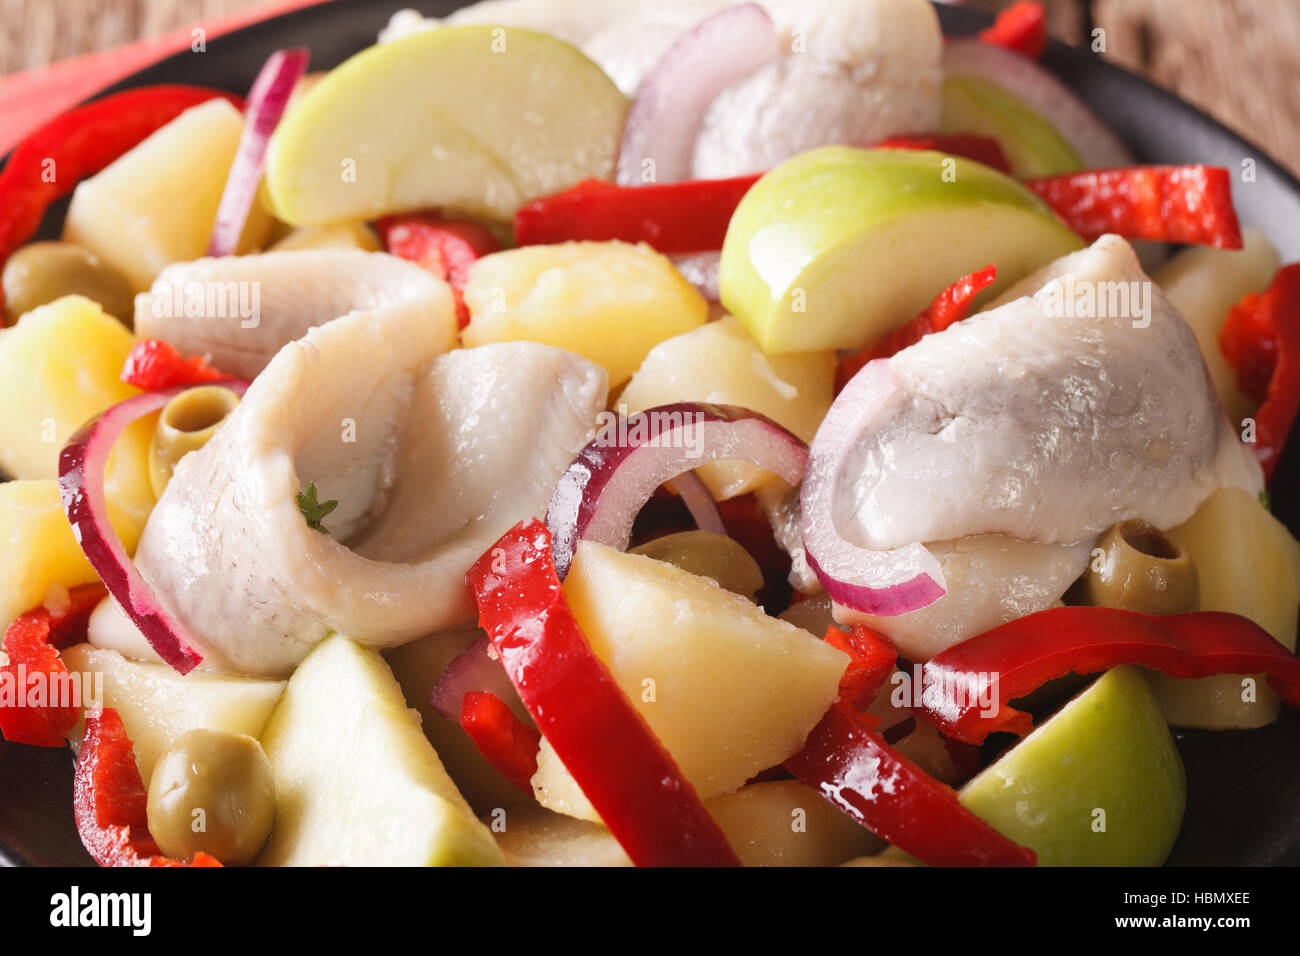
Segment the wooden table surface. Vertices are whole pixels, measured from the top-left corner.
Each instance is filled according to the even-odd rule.
[[[1300,175],[1300,111],[1293,100],[1300,87],[1300,0],[1046,0],[1053,35],[1072,43],[1104,44],[1102,55],[1147,76],[1208,112],[1263,147],[1292,171]],[[257,0],[0,0],[0,74],[35,68],[51,61],[109,48],[248,7]],[[968,5],[993,12],[1010,0],[965,0]]]

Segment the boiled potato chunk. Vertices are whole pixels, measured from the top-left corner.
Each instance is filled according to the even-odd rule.
[[[0,330],[0,425],[0,469],[15,478],[57,478],[60,451],[70,436],[88,420],[113,405],[139,394],[139,390],[119,380],[122,367],[135,340],[132,333],[88,298],[68,296],[29,312],[12,328]]]
[[[1240,428],[1241,419],[1252,415],[1256,405],[1239,390],[1236,373],[1229,365],[1219,346],[1219,337],[1230,310],[1245,294],[1261,291],[1268,286],[1280,263],[1278,254],[1262,231],[1254,228],[1243,229],[1243,248],[1237,251],[1196,246],[1179,253],[1155,272],[1153,277],[1193,329],[1220,400],[1231,421]]]
[[[530,199],[564,189],[590,177],[611,179],[628,102],[601,69],[571,45],[548,36],[510,27],[467,26],[442,28],[363,50],[313,85],[284,119],[271,140],[266,180],[275,215],[294,226],[377,218],[385,214],[434,207],[454,207],[469,213],[504,220]]]
[[[317,645],[295,672],[261,735],[276,784],[276,818],[272,834],[257,862],[262,865],[326,866],[472,865],[500,863],[500,854],[487,828],[476,819],[420,729],[419,716],[407,708],[401,689],[381,655],[336,634]]]
[[[43,603],[52,586],[68,588],[97,581],[97,577],[76,541],[62,508],[57,483],[49,479],[0,482],[0,583],[0,634],[19,615]]]
[[[70,672],[102,676],[103,705],[117,710],[131,742],[146,787],[156,762],[179,737],[195,728],[258,736],[285,688],[285,682],[233,676],[197,671],[183,677],[165,664],[131,661],[115,651],[95,648],[87,644],[78,644],[63,651],[63,659]]]
[[[270,251],[313,249],[357,249],[369,252],[383,251],[383,246],[374,230],[364,222],[354,222],[296,228],[272,245]]]
[[[57,479],[59,454],[64,444],[85,422],[115,404],[139,394],[139,390],[119,380],[121,369],[135,340],[130,332],[93,302],[80,296],[67,296],[28,312],[17,324],[0,332],[0,472],[17,479]],[[129,426],[118,441],[107,463],[105,483],[110,519],[130,553],[155,502],[148,476],[148,449],[155,421],[151,415]],[[6,559],[21,560],[20,554],[6,555]]]
[[[564,584],[565,595],[584,634],[623,692],[642,715],[703,799],[736,790],[759,771],[773,766],[794,754],[837,696],[839,679],[848,664],[847,656],[799,628],[769,616],[745,598],[723,590],[715,582],[653,559],[583,540]],[[533,784],[538,801],[552,810],[594,821],[599,817],[544,739]]]
[[[875,853],[885,846],[884,842],[823,798],[817,791],[798,781],[780,780],[750,784],[733,793],[717,796],[707,802],[707,808],[726,836],[731,847],[745,866],[835,866],[853,857]]]
[[[618,399],[631,413],[678,401],[696,401],[744,406],[767,416],[810,443],[832,402],[836,357],[832,351],[767,356],[738,320],[729,316],[667,340],[654,347]],[[723,461],[706,464],[697,471],[717,501],[745,494],[772,480],[775,476],[748,462]]]
[[[706,801],[706,807],[744,866],[835,866],[854,856],[878,852],[884,842],[824,800],[817,792],[796,780],[759,782]],[[531,866],[631,866],[631,861],[611,833],[599,824],[562,815],[534,806],[510,812],[499,818],[498,844],[513,864]]]
[[[386,658],[402,689],[408,705],[419,713],[423,730],[448,772],[476,813],[483,814],[497,808],[512,808],[527,800],[527,796],[490,765],[458,722],[444,717],[433,708],[429,701],[434,688],[448,664],[482,633],[477,627],[470,625],[433,634],[388,651]]]
[[[997,282],[982,295],[985,301],[1038,268],[1084,245],[1041,200],[1018,182],[976,162],[931,152],[827,146],[795,156],[766,173],[747,193],[731,219],[720,258],[721,303],[741,321],[768,354],[854,348],[876,341],[917,314],[943,289],[961,277],[990,264],[997,265]]]
[[[1297,611],[1300,606],[1300,545],[1252,494],[1238,488],[1224,488],[1211,495],[1188,521],[1167,533],[1189,553],[1197,567],[1200,589],[1200,609],[1236,613],[1251,619],[1289,649],[1295,651],[1297,631]],[[1195,680],[1179,680],[1152,672],[1150,680],[1170,724],[1215,729],[1251,728],[1271,723],[1278,715],[1279,700],[1262,675],[1253,675],[1251,684],[1243,685],[1243,675],[1222,675]]]
[[[1140,669],[1122,666],[1108,671],[963,787],[960,802],[1012,840],[1036,851],[1040,866],[1156,866],[1164,863],[1180,830],[1186,799],[1185,769],[1158,705]]]
[[[709,307],[704,297],[679,274],[668,259],[647,245],[617,242],[574,242],[521,248],[490,254],[473,264],[463,293],[472,318],[462,337],[467,348],[501,341],[524,340],[555,346],[579,354],[609,371],[611,388],[625,383],[655,345],[706,323]]]
[[[534,804],[505,813],[504,817],[489,818],[489,825],[500,830],[494,835],[509,865],[535,867],[631,867],[633,863],[611,832],[600,824],[556,813]]]
[[[147,291],[156,275],[168,264],[196,259],[205,254],[225,183],[244,125],[242,113],[224,99],[215,99],[189,109],[94,176],[77,185],[65,222],[64,239],[82,244],[125,273],[137,292]],[[271,220],[255,202],[241,240],[240,252],[260,247],[270,228]]]

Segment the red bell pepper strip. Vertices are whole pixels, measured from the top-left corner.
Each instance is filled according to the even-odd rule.
[[[1103,170],[1088,170],[1028,181],[1024,184],[1050,205],[1071,229],[1090,242],[1109,232],[1131,239],[1207,245],[1220,248],[1240,249],[1242,245],[1240,227],[1232,202],[1230,176],[1226,168],[1198,165],[1172,166],[1149,165]]]
[[[98,172],[186,110],[218,96],[242,107],[242,99],[214,89],[177,85],[159,85],[121,92],[73,109],[36,130],[14,149],[0,176],[0,264],[36,233],[50,204],[72,191],[79,181]]]
[[[1219,337],[1221,351],[1237,373],[1239,386],[1246,395],[1261,404],[1255,415],[1255,437],[1250,446],[1270,482],[1300,408],[1300,264],[1293,264],[1279,269],[1267,291],[1247,295],[1230,312]]]
[[[851,818],[924,863],[936,866],[1035,865],[1036,854],[1014,843],[961,805],[955,792],[895,751],[848,706],[835,704],[810,734],[803,749],[784,764],[788,770]]]
[[[1047,45],[1046,13],[1043,4],[1029,0],[1019,0],[998,14],[992,26],[980,32],[977,37],[983,42],[1009,49],[1033,59],[1040,57]]]
[[[463,289],[471,266],[481,257],[498,251],[502,248],[495,236],[482,224],[465,220],[445,220],[433,214],[386,217],[375,224],[387,251],[391,254],[414,262],[450,284],[456,304],[459,327],[463,329],[469,323],[469,313],[463,297]]]
[[[100,866],[221,866],[219,861],[200,851],[188,865],[163,857],[147,829],[147,794],[136,764],[131,744],[117,711],[108,708],[99,713],[87,713],[74,781],[74,811],[77,828],[84,846]]]
[[[518,245],[548,244],[573,240],[645,242],[663,254],[676,254],[720,250],[736,206],[761,175],[755,174],[732,178],[620,187],[607,181],[591,179],[558,194],[538,199],[522,207],[515,216],[515,234]],[[1006,169],[1006,158],[996,141],[970,134],[930,134],[919,137],[897,137],[877,145],[883,147],[938,150]]]
[[[995,139],[981,135],[968,133],[946,134],[935,133],[926,135],[893,137],[876,144],[875,148],[890,148],[934,151],[973,160],[1010,175],[1011,166],[999,142]]]
[[[68,605],[55,613],[42,606],[24,613],[10,624],[3,639],[3,650],[8,660],[0,668],[0,736],[10,742],[57,749],[66,745],[66,736],[76,723],[80,712],[70,674],[57,651],[83,633],[89,613],[106,592],[102,585],[94,584],[70,590]]]
[[[879,358],[888,358],[905,348],[915,344],[931,333],[943,331],[966,316],[976,295],[996,279],[996,265],[990,265],[960,279],[937,296],[928,307],[911,320],[888,334],[881,340],[841,359],[836,375],[835,388],[836,394],[869,362]]]
[[[524,793],[532,797],[531,779],[537,770],[541,735],[535,727],[520,719],[500,697],[490,691],[469,691],[463,698],[460,722],[488,763]]]
[[[645,242],[664,254],[688,253],[721,249],[731,217],[743,196],[760,176],[752,175],[720,180],[703,180],[635,186],[618,186],[602,180],[587,180],[566,191],[528,203],[515,214],[515,234],[518,245],[546,244],[575,240]]]
[[[851,660],[839,684],[839,699],[858,712],[869,706],[890,675],[897,661],[897,653],[885,639],[865,626],[855,626],[847,634],[834,627],[829,628],[825,638],[827,643],[849,655]]]
[[[147,391],[158,391],[182,385],[191,385],[228,379],[228,375],[208,365],[202,357],[197,356],[186,359],[169,343],[159,340],[140,340],[133,345],[124,364],[120,377],[122,381]]]
[[[550,535],[543,523],[532,518],[513,527],[475,563],[466,577],[479,611],[480,622],[499,652],[504,667],[543,734],[615,837],[637,866],[700,865],[740,865],[725,838],[674,761],[592,651],[566,601],[555,570]]]
[[[1007,706],[1010,701],[1072,671],[1086,675],[1129,663],[1155,669],[1176,678],[1197,678],[1223,674],[1268,673],[1270,686],[1293,707],[1300,707],[1300,660],[1260,627],[1242,616],[1220,612],[1200,612],[1155,616],[1108,608],[1082,606],[1050,609],[1023,617],[952,646],[923,665],[923,714],[945,734],[971,744],[981,744],[990,732],[1003,731],[1021,734],[1033,728],[1030,715]]]

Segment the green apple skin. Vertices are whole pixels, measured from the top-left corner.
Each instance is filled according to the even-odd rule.
[[[1075,150],[1046,118],[1012,94],[985,80],[973,77],[957,76],[947,78],[943,85],[940,131],[946,133],[976,133],[996,139],[1002,147],[1011,165],[1013,174],[1019,178],[1040,178],[1084,169],[1083,161]]]
[[[1083,246],[1082,240],[1064,225],[1038,197],[1011,178],[978,163],[933,152],[829,146],[807,152],[782,163],[760,179],[739,204],[729,226],[721,256],[720,289],[723,306],[742,321],[768,354],[856,348],[877,340],[918,313],[943,289],[960,277],[994,263],[999,279],[981,296],[985,300],[1036,269]]]
[[[1179,832],[1186,801],[1186,773],[1158,703],[1141,670],[1119,666],[1108,671],[961,789],[960,802],[1010,839],[1037,851],[1039,866],[1158,866],[1165,861]],[[1104,811],[1104,833],[1095,828],[1101,826],[1098,810]]]
[[[277,218],[296,226],[374,219],[382,215],[432,207],[450,208],[496,220],[506,220],[528,200],[564,189],[590,177],[611,179],[628,102],[602,70],[574,47],[548,36],[516,28],[464,26],[441,28],[368,48],[343,63],[314,85],[285,116],[269,143],[265,190]]]
[[[442,866],[492,865],[504,862],[488,828],[476,819],[419,727],[419,716],[408,708],[391,670],[379,654],[336,634],[317,645],[294,672],[261,737],[276,786],[276,813],[272,834],[256,863],[269,866]]]

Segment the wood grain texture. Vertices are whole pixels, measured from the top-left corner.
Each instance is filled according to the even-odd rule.
[[[1263,147],[1291,170],[1300,174],[1300,113],[1293,98],[1300,87],[1300,2],[1296,0],[1045,0],[1052,34],[1073,44],[1090,41],[1094,29],[1104,30],[1105,56],[1164,85]],[[105,49],[252,6],[257,0],[0,0],[0,74],[34,68],[56,60]],[[966,5],[991,12],[1008,5],[1011,0],[967,0]]]
[[[0,0],[0,74],[35,68],[54,61],[100,51],[137,40],[157,36],[170,30],[236,11],[254,4],[257,0]]]

